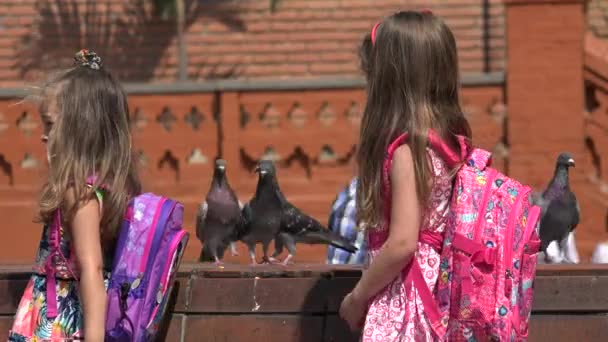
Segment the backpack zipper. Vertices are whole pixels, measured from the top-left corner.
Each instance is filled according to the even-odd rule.
[[[154,309],[152,313],[151,318],[153,319],[157,312],[162,301],[160,300],[165,296],[167,289],[172,286],[168,282],[170,276],[169,271],[171,269],[174,262],[173,258],[169,257],[175,254],[176,250],[183,238],[187,233],[184,229],[183,231],[178,232],[171,243],[168,255],[163,268],[163,272],[160,279],[160,283],[159,288],[157,292],[156,299],[157,304]]]
[[[480,214],[477,219],[474,231],[473,241],[478,241],[479,237],[480,237],[481,231],[482,222],[485,216],[489,199],[493,185],[495,179],[497,175],[497,171],[493,169],[488,169],[488,173],[482,199],[482,204],[480,208],[479,207]],[[485,242],[481,242],[482,244]]]
[[[154,230],[154,234],[151,234],[153,238],[152,237],[152,242],[150,245],[150,250],[156,249],[160,244],[162,239],[163,231],[159,231],[158,226],[161,220],[154,225],[153,224]],[[176,206],[176,202],[172,200],[168,209],[166,217],[161,221],[165,225],[170,218]],[[154,260],[156,256],[152,256],[147,259],[145,263],[145,268],[140,271],[143,272],[151,267]],[[166,204],[167,200],[163,201],[163,206]],[[162,212],[162,206],[161,209]],[[161,236],[156,236],[159,235]]]
[[[513,277],[513,270],[512,272],[513,264],[513,238],[514,232],[515,220],[519,211],[523,198],[529,193],[529,189],[517,195],[513,208],[512,207],[509,217],[507,227],[505,234],[505,251],[506,269],[505,274],[507,279],[512,281]],[[509,286],[505,286],[505,294],[509,300],[511,295],[512,289],[512,282]]]
[[[139,268],[140,274],[143,274],[149,255],[151,248],[152,242],[154,238],[156,231],[156,227],[158,223],[159,217],[162,210],[162,207],[166,200],[166,198],[162,198],[158,203],[156,208],[154,217],[150,228],[151,228],[148,234],[148,238],[145,246],[144,253],[143,258],[142,256],[142,261]]]
[[[157,205],[154,218],[151,225],[150,230],[146,244],[145,250],[141,260],[138,277],[134,281],[131,288],[134,290],[139,287],[145,275],[146,266],[147,267],[151,266],[149,264],[153,261],[153,257],[150,256],[150,252],[153,246],[152,246],[158,231],[157,227],[158,225],[161,212],[164,205],[168,199],[166,198],[162,198]],[[167,219],[169,218],[177,203],[172,201],[171,206],[168,212]]]

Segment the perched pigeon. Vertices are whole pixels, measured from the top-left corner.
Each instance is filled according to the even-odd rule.
[[[206,198],[199,207],[196,223],[196,229],[197,237],[203,242],[203,248],[201,252],[200,261],[213,261],[220,263],[229,244],[230,245],[232,254],[237,255],[234,243],[237,238],[237,233],[242,223],[241,206],[234,192],[229,185],[226,174],[226,162],[221,159],[217,159],[210,188]]]
[[[242,229],[238,233],[238,239],[247,244],[252,264],[256,264],[255,253],[255,248],[256,244],[261,243],[263,248],[263,263],[270,263],[268,256],[268,248],[270,243],[275,237],[279,231],[281,224],[281,217],[282,207],[280,195],[277,189],[274,166],[271,161],[263,160],[258,163],[255,170],[259,175],[256,191],[253,197],[242,209],[243,223]]]
[[[296,243],[319,244],[330,244],[335,247],[343,249],[351,253],[355,253],[358,249],[350,242],[345,238],[327,229],[315,219],[303,213],[284,198],[282,193],[278,190],[282,200],[283,207],[281,223],[281,229],[275,240],[275,251],[271,260],[276,260],[275,258],[282,253],[284,246],[288,251],[288,256],[281,262],[286,266],[295,255],[296,249]]]
[[[540,230],[541,252],[544,252],[546,258],[552,263],[562,262],[564,260],[570,263],[578,263],[578,255],[574,241],[574,230],[579,222],[580,209],[576,198],[569,185],[568,169],[575,165],[574,160],[569,153],[561,153],[557,159],[554,176],[547,188],[541,196],[535,195],[535,203],[541,207]]]
[[[279,232],[275,238],[275,251],[270,261],[276,261],[276,257],[282,253],[284,246],[288,251],[288,256],[281,262],[285,265],[288,264],[295,254],[296,250],[296,243],[319,244],[329,244],[347,251],[353,253],[359,250],[354,245],[345,238],[334,232],[327,229],[318,221],[302,212],[287,200],[281,191],[275,176],[274,184],[275,186],[275,191],[281,203],[282,210],[281,215],[281,227]]]

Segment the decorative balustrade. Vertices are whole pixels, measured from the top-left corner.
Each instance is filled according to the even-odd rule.
[[[220,156],[228,161],[228,179],[242,201],[250,200],[258,178],[252,171],[256,162],[263,158],[275,160],[280,184],[288,199],[321,221],[326,223],[332,200],[354,174],[354,156],[365,95],[360,83],[326,84],[310,82],[277,87],[212,87],[201,85],[175,87],[154,85],[141,87],[127,86],[131,91],[129,98],[135,149],[140,157],[142,178],[145,189],[174,197],[185,204],[185,226],[194,233],[196,207],[208,190],[215,157]],[[0,100],[0,215],[6,238],[0,241],[0,258],[9,262],[29,262],[33,256],[40,230],[33,220],[37,193],[44,179],[46,166],[44,150],[39,138],[42,131],[36,108],[13,97]],[[464,110],[472,124],[476,144],[496,152],[495,166],[505,171],[508,158],[505,146],[503,90],[500,82],[472,83],[465,80],[463,95]],[[298,261],[324,261],[325,248],[303,246],[298,249]],[[192,260],[198,256],[200,244],[192,234],[185,260]],[[240,245],[241,257],[245,261],[245,249]]]

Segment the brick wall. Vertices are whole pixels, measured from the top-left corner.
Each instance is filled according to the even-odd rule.
[[[570,170],[570,184],[577,197],[581,210],[581,221],[577,229],[577,244],[583,261],[587,261],[587,252],[594,249],[598,240],[606,239],[608,199],[607,193],[599,177],[596,163],[607,157],[601,143],[606,138],[606,132],[592,120],[604,121],[605,107],[589,108],[585,114],[585,104],[603,101],[602,84],[598,84],[597,74],[583,73],[583,66],[590,61],[581,50],[584,44],[585,28],[584,1],[560,0],[549,2],[542,0],[507,0],[507,21],[514,24],[507,26],[509,71],[507,75],[509,150],[509,167],[510,175],[527,183],[540,190],[545,188],[554,171],[556,157],[562,152],[570,152],[576,160],[576,168]],[[583,78],[587,78],[587,95],[581,90],[585,83]],[[591,45],[592,40],[587,39],[587,48]],[[540,12],[543,19],[538,20]]]
[[[188,63],[187,72],[190,79],[235,78],[263,78],[316,77],[322,75],[352,76],[357,74],[357,64],[354,52],[362,35],[377,19],[398,9],[430,7],[447,21],[457,37],[462,71],[468,72],[502,71],[505,63],[504,6],[501,0],[348,0],[280,0],[276,13],[269,13],[269,0],[240,0],[189,1],[186,35]],[[98,50],[105,57],[106,63],[126,81],[169,81],[177,78],[178,64],[175,23],[153,16],[151,8],[138,5],[139,0],[7,0],[0,3],[0,85],[19,85],[24,81],[37,81],[47,72],[68,63],[72,52],[84,46]],[[603,0],[590,0],[588,6],[587,27],[600,37],[608,37],[608,3]]]
[[[134,111],[148,126],[143,133],[151,174],[147,179],[163,180],[152,185],[152,190],[178,197],[192,209],[205,190],[210,170],[209,161],[220,152],[245,175],[236,182],[239,191],[250,194],[255,184],[246,168],[271,147],[286,160],[281,175],[287,180],[286,193],[295,196],[294,202],[325,222],[332,197],[351,175],[349,148],[354,145],[356,127],[349,121],[362,103],[362,90],[352,88],[318,92],[294,87],[289,91],[253,91],[249,82],[249,91],[223,91],[220,107],[232,126],[221,126],[213,120],[215,95],[208,91],[183,95],[163,94],[130,96]],[[513,7],[511,15],[508,84],[508,114],[504,105],[502,84],[464,86],[463,106],[473,124],[476,143],[497,153],[495,165],[540,190],[549,181],[557,152],[570,149],[580,161],[572,179],[583,208],[580,242],[584,259],[588,259],[597,239],[605,237],[607,204],[606,187],[586,178],[598,176],[597,167],[593,167],[594,152],[585,148],[585,135],[591,135],[597,144],[605,139],[605,131],[585,132],[582,63],[582,33],[585,28],[582,3],[570,0],[537,1],[509,0]],[[327,77],[320,81],[356,74],[355,49],[359,36],[383,13],[389,13],[398,7],[422,7],[423,3],[388,1],[283,0],[275,14],[268,13],[267,1],[199,1],[201,7],[191,8],[187,34],[191,77],[205,75],[213,71],[212,77],[256,77],[262,84],[261,78],[284,78]],[[22,0],[0,2],[0,44],[0,86],[20,84],[21,77],[32,80],[43,71],[53,68],[83,42],[97,43],[109,64],[126,80],[165,80],[175,78],[177,64],[173,23],[151,17],[147,8],[137,9],[131,2],[74,0]],[[33,167],[32,158],[40,160],[37,129],[28,122],[36,114],[15,106],[0,102],[0,151],[6,158],[0,160],[0,210],[13,215],[6,226],[24,228],[0,246],[0,256],[10,255],[20,261],[30,260],[34,245],[38,232],[30,220],[36,190],[42,175],[41,166]],[[434,11],[445,17],[457,35],[465,78],[476,72],[501,69],[504,57],[485,59],[484,50],[501,55],[504,48],[504,6],[501,1],[454,1],[436,1]],[[303,109],[315,135],[300,134],[297,140],[273,126],[272,120],[289,127],[292,116],[300,118]],[[173,134],[187,132],[188,143],[175,143],[158,121],[167,106],[176,122]],[[328,103],[340,131],[349,137],[342,140],[324,130],[319,116],[325,113]],[[195,107],[207,120],[202,124],[208,132],[197,131],[185,120]],[[333,165],[328,167],[320,161],[327,151],[327,144],[334,156]],[[255,130],[238,122],[244,117],[259,119]],[[181,170],[173,170],[160,162],[166,159],[179,161]],[[308,261],[318,261],[323,253],[315,249]],[[16,183],[7,187],[10,172],[15,174]],[[601,107],[594,116],[598,120],[603,120]],[[64,13],[61,24],[56,22],[57,13]],[[227,72],[231,65],[238,65],[234,74]],[[263,136],[266,144],[252,143]],[[601,157],[608,158],[602,148],[597,148]],[[302,73],[287,70],[295,65]],[[197,251],[190,249],[188,257],[193,258]],[[98,14],[87,17],[69,13]],[[553,129],[539,130],[539,123]],[[28,187],[23,187],[19,179],[25,179]],[[260,117],[272,118],[265,124]],[[120,14],[130,8],[129,16]],[[19,149],[4,148],[19,145]]]
[[[463,73],[503,70],[504,64],[504,9],[501,0],[435,0],[431,1],[407,0],[281,0],[275,13],[269,12],[269,0],[243,0],[189,1],[186,35],[188,62],[188,74],[191,79],[236,78],[296,78],[330,75],[352,76],[358,73],[355,53],[361,37],[378,19],[399,9],[430,7],[447,21],[457,37]],[[178,71],[178,53],[176,47],[175,23],[154,17],[150,9],[137,5],[138,0],[5,0],[0,3],[0,85],[18,85],[24,79],[30,81],[37,80],[47,71],[68,63],[72,53],[83,46],[97,50],[111,67],[126,81],[163,81],[176,79]]]
[[[194,261],[200,254],[201,245],[194,233],[197,206],[208,191],[215,157],[219,155],[227,160],[227,172],[230,183],[242,201],[248,201],[254,193],[257,179],[252,172],[252,164],[270,152],[276,159],[280,186],[290,201],[322,222],[327,222],[332,201],[353,175],[353,153],[359,127],[359,120],[365,99],[364,91],[359,85],[343,88],[305,88],[300,84],[292,90],[226,90],[221,92],[205,91],[174,93],[174,87],[166,87],[165,92],[144,94],[130,93],[129,102],[134,121],[135,148],[142,156],[142,176],[145,189],[177,199],[185,204],[184,225],[193,234],[185,257],[187,261]],[[6,234],[0,241],[0,259],[4,263],[26,263],[32,261],[40,235],[40,226],[32,222],[37,195],[45,175],[45,154],[39,139],[42,128],[38,121],[36,108],[26,105],[15,105],[18,99],[0,99],[0,218],[0,229]],[[475,143],[491,150],[499,149],[506,139],[503,124],[505,119],[502,84],[488,85],[475,85],[465,76],[463,94],[464,107],[475,131]],[[297,262],[325,262],[326,246],[298,246]],[[239,244],[240,255],[236,260],[248,262],[245,245]],[[506,156],[496,155],[495,165],[504,170]]]

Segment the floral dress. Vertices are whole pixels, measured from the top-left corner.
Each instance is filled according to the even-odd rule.
[[[417,341],[424,342],[436,340],[429,320],[423,306],[420,294],[412,284],[406,281],[408,267],[404,267],[404,271],[371,300],[366,318],[361,340],[365,342],[396,342]],[[426,210],[423,217],[421,230],[422,234],[430,233],[442,238],[449,209],[449,201],[452,189],[452,183],[447,166],[434,151],[427,149],[432,162],[435,179]],[[434,291],[439,271],[440,256],[434,247],[420,240],[414,257],[418,262],[427,285],[431,293]],[[369,231],[368,236],[370,263],[374,260],[388,237],[388,223],[377,229]],[[390,182],[385,171],[385,189],[390,189]],[[385,195],[385,207],[390,208],[390,195]],[[385,212],[385,223],[390,220],[390,209]]]
[[[60,227],[59,249],[66,260],[54,258],[53,263],[56,279],[57,316],[51,320],[47,316],[47,281],[45,269],[46,260],[51,253],[51,246],[50,242],[51,234],[50,224],[45,224],[38,250],[33,274],[28,283],[17,310],[12,328],[9,334],[8,341],[67,341],[82,340],[84,335],[82,329],[84,320],[78,290],[78,283],[73,274],[79,274],[74,259],[74,254],[69,234],[65,234],[64,227]],[[98,190],[96,194],[101,204],[102,194]],[[105,271],[106,287],[109,273]],[[106,257],[105,265],[111,265]]]

